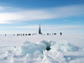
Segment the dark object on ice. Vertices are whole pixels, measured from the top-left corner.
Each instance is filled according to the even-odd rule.
[[[21,34],[20,34],[21,36],[23,35]]]
[[[15,36],[15,34],[12,35]]]
[[[27,36],[27,34],[24,35]]]
[[[51,33],[47,33],[47,35],[51,35]]]
[[[41,24],[40,22],[39,27],[38,33],[41,34],[42,34],[41,29]]]
[[[60,35],[62,35],[62,32],[60,32]]]
[[[52,35],[56,35],[56,33],[52,33]]]
[[[20,36],[20,34],[17,34],[17,36]]]
[[[5,35],[6,37],[6,34]]]
[[[50,47],[46,47],[46,49],[48,52],[51,48]]]
[[[23,35],[24,37],[24,34]]]
[[[19,34],[16,35],[19,36]]]
[[[46,34],[49,35],[49,33]]]
[[[30,36],[32,34],[27,34]]]

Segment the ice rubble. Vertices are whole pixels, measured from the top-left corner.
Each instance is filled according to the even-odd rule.
[[[25,41],[20,48],[18,48],[14,46],[13,59],[13,63],[19,62],[19,61],[23,63],[25,62],[26,63],[30,62],[29,63],[31,62],[34,63],[38,63],[36,62],[41,63],[67,63],[66,60],[66,59],[63,54],[64,52],[68,52],[81,50],[82,49],[78,47],[73,45],[73,44],[68,43],[70,42],[64,41],[55,42],[53,41],[47,41],[43,40],[41,41],[36,43],[28,42],[30,41]],[[47,48],[50,48],[50,50],[47,50]]]
[[[68,52],[81,50],[81,48],[73,45],[73,44],[68,43],[70,42],[64,41],[58,41],[60,42],[50,41],[42,40],[42,41],[34,43],[27,41],[26,41],[22,44],[23,45],[19,47],[13,46],[13,50],[8,50],[5,55],[3,54],[4,55],[0,55],[0,62],[5,63],[2,61],[6,61],[12,63],[10,62],[15,63],[67,63],[68,60],[70,60],[70,58],[68,58],[67,62],[66,59],[66,58],[63,54],[63,53]],[[46,49],[49,48],[51,49]]]
[[[42,54],[44,53],[42,52],[48,49],[46,48],[50,48],[50,50],[55,51],[65,52],[76,51],[81,50],[79,49],[82,49],[77,46],[73,46],[75,45],[68,43],[70,42],[64,41],[55,42],[53,41],[48,41],[42,40],[44,41],[41,41],[37,43],[32,43],[28,41],[25,41],[21,47],[21,54],[26,55],[27,53],[32,54],[36,52],[37,51],[38,51]]]

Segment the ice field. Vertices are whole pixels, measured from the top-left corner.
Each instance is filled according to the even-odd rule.
[[[6,36],[0,35],[0,63],[84,63],[84,34],[63,34],[61,37],[58,33],[57,35],[39,35],[23,36],[14,36],[8,35]]]

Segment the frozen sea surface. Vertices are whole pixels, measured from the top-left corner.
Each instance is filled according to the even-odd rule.
[[[40,35],[24,36],[0,36],[0,63],[84,63],[84,34],[65,34],[61,36],[59,35]]]

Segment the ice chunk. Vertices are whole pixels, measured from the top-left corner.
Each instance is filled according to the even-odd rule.
[[[25,42],[24,43],[21,47],[21,54],[26,55],[27,53],[34,54],[38,49],[39,53],[43,53],[43,49],[44,51],[46,47],[46,45],[41,43],[39,44],[32,43],[28,41],[27,43],[27,41]]]
[[[41,55],[43,54],[38,50],[36,50],[33,55],[36,57],[36,56]]]
[[[46,55],[45,55],[42,61],[42,63],[53,63],[54,61],[52,58]],[[58,63],[57,61],[56,63]]]
[[[51,49],[59,51],[64,52],[77,51],[81,49],[81,48],[72,44],[71,44],[67,41],[60,41],[56,43],[52,46],[51,45]]]

